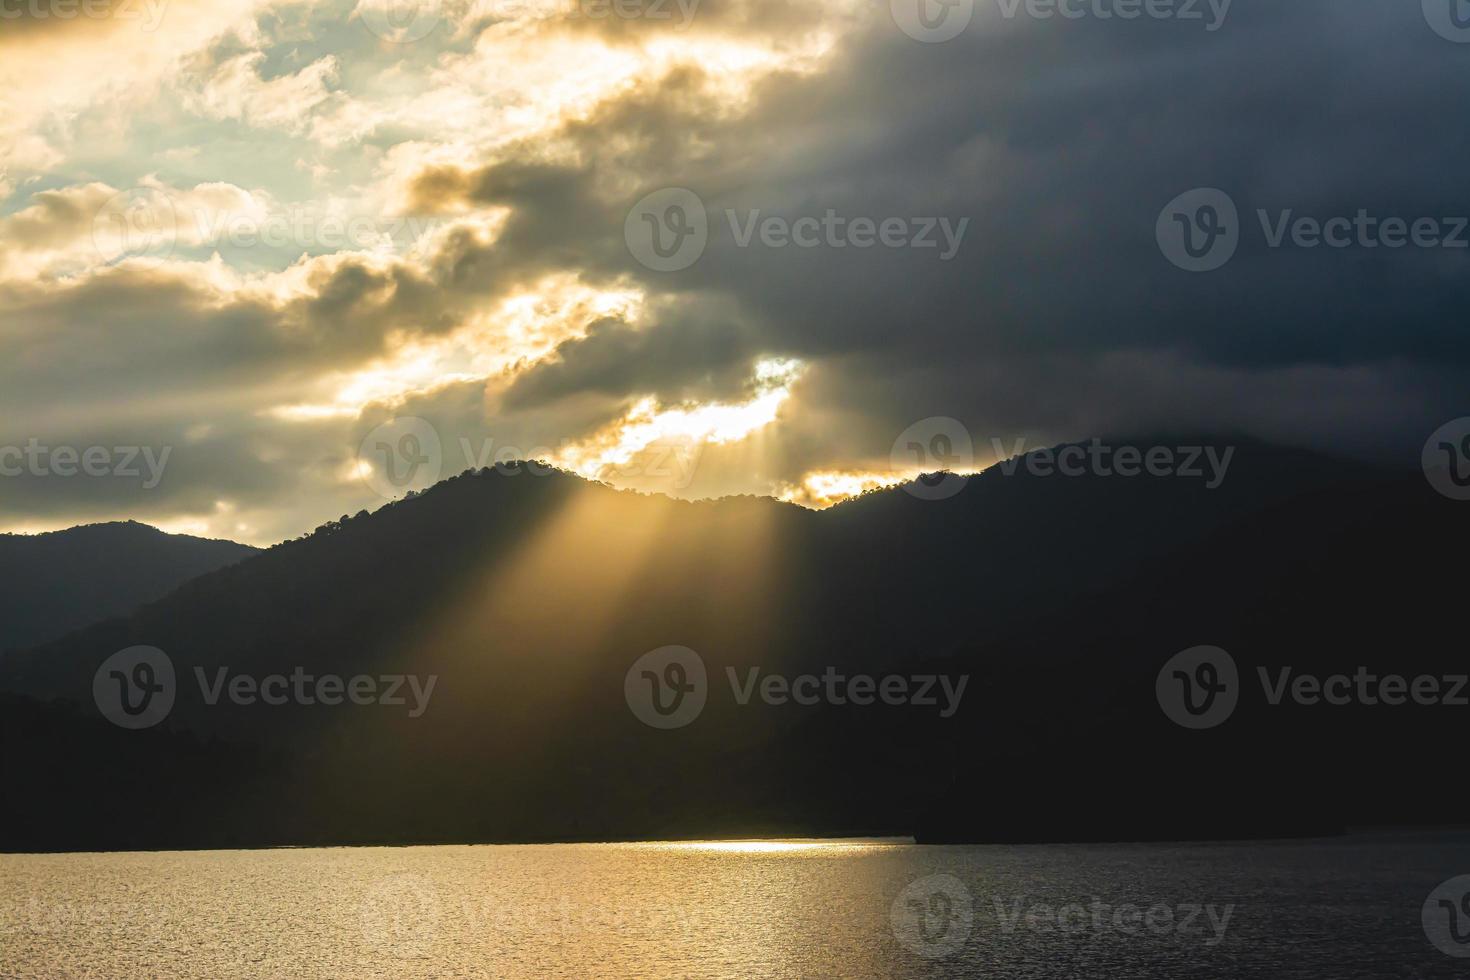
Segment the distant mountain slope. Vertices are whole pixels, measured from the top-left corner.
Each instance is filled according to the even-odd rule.
[[[141,605],[160,598],[189,579],[254,555],[258,549],[232,542],[168,534],[135,521],[81,526],[61,531],[32,535],[0,534],[0,651],[43,643],[101,620],[129,613]]]
[[[469,474],[202,577],[135,613],[0,661],[0,686],[23,700],[0,716],[9,753],[5,786],[28,803],[0,847],[159,846],[392,841],[599,839],[714,835],[920,833],[933,840],[1245,834],[1367,820],[1452,819],[1467,800],[1436,746],[1453,745],[1462,710],[1263,709],[1257,697],[1222,729],[1191,733],[1168,722],[1154,696],[1155,675],[1172,654],[1203,643],[1227,647],[1247,678],[1261,665],[1323,670],[1465,671],[1456,581],[1438,563],[1470,545],[1470,508],[1437,496],[1421,477],[1257,444],[1240,444],[1219,488],[1181,477],[1046,476],[990,469],[947,500],[926,500],[897,487],[818,513],[758,497],[688,503],[520,469]],[[952,718],[918,706],[738,703],[726,677],[776,674],[969,675],[968,692]],[[195,679],[292,673],[436,676],[432,701],[420,717],[383,705],[211,704]],[[139,643],[164,649],[178,674],[177,699],[166,723],[142,733],[98,725],[91,680],[108,655]],[[624,678],[639,655],[671,644],[695,649],[708,669],[708,705],[689,727],[663,732],[640,723],[624,700]],[[179,780],[213,802],[209,824],[153,803],[177,798]],[[77,731],[75,738],[31,740],[18,718],[38,732]],[[129,780],[97,771],[125,764]]]

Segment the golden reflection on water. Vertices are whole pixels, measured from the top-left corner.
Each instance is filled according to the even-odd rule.
[[[914,880],[947,866],[938,855],[903,840],[782,838],[553,845],[472,845],[53,855],[0,855],[0,977],[162,977],[190,980],[434,980],[452,976],[476,980],[625,980],[900,976],[912,964],[891,931],[892,902]]]
[[[880,851],[885,849],[914,844],[912,838],[859,839],[843,840],[798,838],[774,840],[765,839],[652,843],[644,846],[667,851],[687,851],[749,854],[820,853],[824,856],[848,856]]]
[[[686,980],[929,977],[963,980],[1057,976],[1283,976],[1300,957],[1289,936],[1329,936],[1325,976],[1441,976],[1437,968],[1419,969],[1396,894],[1416,902],[1427,869],[1470,866],[1470,843],[1435,837],[1418,842],[1362,840],[1251,845],[1142,845],[995,847],[912,846],[904,839],[761,839],[570,845],[471,845],[218,851],[0,855],[0,978],[159,978],[190,980]],[[1026,912],[1094,901],[1142,906],[1168,894],[1230,901],[1232,895],[1264,896],[1280,938],[1233,932],[1218,945],[1113,929],[1110,917],[1081,931],[1027,926]],[[913,895],[937,876],[951,876],[972,901],[973,912],[939,959],[910,941],[935,923],[911,918]],[[1323,904],[1322,895],[1363,894],[1362,867],[1400,870],[1373,874],[1384,903]],[[1283,885],[1283,867],[1298,877]]]

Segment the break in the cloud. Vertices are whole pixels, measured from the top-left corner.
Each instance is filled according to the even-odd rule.
[[[1428,432],[1465,411],[1469,248],[1271,246],[1255,215],[1434,219],[1445,232],[1470,206],[1459,168],[1470,142],[1456,99],[1470,50],[1433,30],[1417,4],[1236,4],[1216,23],[1144,18],[1033,18],[1026,7],[980,0],[957,37],[928,44],[900,28],[914,2],[486,0],[392,7],[377,0],[116,0],[96,16],[58,17],[45,3],[0,25],[0,444],[169,451],[163,477],[72,476],[28,464],[0,480],[0,525],[28,530],[119,516],[265,543],[384,500],[364,438],[397,416],[431,424],[445,474],[511,454],[535,455],[617,484],[694,496],[753,491],[821,505],[923,468],[894,450],[899,434],[926,417],[956,418],[973,434],[973,466],[990,460],[993,447],[1125,432],[1233,432],[1389,459],[1413,459]],[[1224,189],[1239,209],[1235,257],[1213,273],[1182,272],[1161,252],[1154,225],[1168,200],[1196,186]],[[671,187],[692,207],[647,215],[669,242],[703,239],[698,256],[649,253],[636,203]]]

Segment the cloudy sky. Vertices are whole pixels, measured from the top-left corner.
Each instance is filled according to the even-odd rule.
[[[120,517],[266,545],[463,469],[512,456],[537,457],[612,483],[693,497],[756,492],[814,504],[921,468],[915,443],[977,468],[1006,448],[1108,434],[1235,433],[1412,465],[1430,431],[1466,412],[1470,284],[1465,79],[1470,76],[1470,37],[1447,0],[1068,0],[1062,16],[1044,0],[395,0],[0,0],[0,529],[33,531]]]

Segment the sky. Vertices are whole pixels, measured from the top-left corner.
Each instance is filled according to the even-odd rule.
[[[751,492],[816,507],[941,465],[973,470],[1021,448],[1092,437],[1239,435],[1412,466],[1430,432],[1466,411],[1470,249],[1464,80],[1470,76],[1470,20],[1448,0],[856,0],[0,0],[0,530],[39,531],[99,520],[138,519],[171,530],[268,545],[475,466],[528,457],[620,486],[696,498]]]

